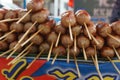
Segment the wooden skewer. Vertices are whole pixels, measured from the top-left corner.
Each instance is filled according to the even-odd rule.
[[[97,45],[99,45],[100,44],[92,34],[91,35],[92,39],[94,40]]]
[[[19,18],[16,18],[12,19],[8,19],[0,20],[0,23],[5,22],[9,22],[19,20]]]
[[[116,54],[116,55],[120,61],[120,56],[114,46],[113,45],[113,49]]]
[[[20,46],[20,44],[26,36],[27,36],[30,31],[34,26],[37,22],[38,21],[35,21],[32,26],[28,29],[18,42],[14,48],[15,49],[19,44]]]
[[[54,63],[59,53],[56,53],[55,58],[54,56],[53,60],[51,64],[55,64]]]
[[[53,47],[54,43],[52,42],[50,47],[47,59],[48,62],[50,59],[51,54]]]
[[[87,60],[86,52],[84,46],[82,47],[83,51],[84,59]]]
[[[70,23],[69,24],[69,31],[71,40],[73,41],[73,38],[72,31]]]
[[[7,57],[6,59],[8,59],[21,47],[19,46],[11,52]]]
[[[70,53],[70,46],[68,44],[67,55],[67,63],[69,63],[70,59],[69,61]]]
[[[93,59],[95,62],[93,63],[97,65],[95,65],[96,67],[96,71],[97,69],[98,75],[99,75],[101,80],[104,80],[100,71],[99,66],[97,55],[96,46],[94,46],[95,50],[95,60],[93,56]]]
[[[87,32],[88,36],[90,40],[92,39],[89,31],[87,27],[86,23],[84,23],[85,28]]]
[[[18,24],[29,14],[32,10],[33,9],[30,10],[23,16],[16,22]]]
[[[56,47],[57,47],[60,39],[61,33],[61,31],[58,35],[57,40],[55,46]]]
[[[11,61],[8,63],[11,64],[12,63],[18,58],[26,51],[30,48],[31,45],[32,47],[33,43],[30,44],[20,53]]]
[[[18,58],[16,58],[18,59],[14,61],[13,64],[17,61],[19,60],[29,53],[29,51],[26,52],[21,56]],[[8,65],[10,65],[9,63]]]
[[[10,49],[6,51],[1,54],[0,53],[0,57],[5,55],[13,50],[13,48]]]
[[[97,55],[96,46],[94,46],[95,50],[95,59],[97,67],[99,68],[98,60]]]
[[[77,42],[76,38],[76,34],[75,32],[74,39],[74,50],[76,53],[77,49]]]
[[[78,65],[76,56],[75,55],[74,53],[73,56],[74,54],[74,59],[76,67],[78,73],[78,77],[82,76],[81,75]]]
[[[1,40],[6,37],[10,35],[12,33],[16,31],[14,30],[11,31],[7,33],[1,37],[0,36],[0,40]]]
[[[112,64],[117,72],[120,74],[120,72],[116,65],[115,64],[111,59],[110,57],[107,57],[108,59]]]
[[[37,60],[44,51],[44,49],[41,51],[40,52],[34,59],[26,68],[27,70],[35,61],[36,60]]]
[[[95,54],[95,58],[96,64],[97,69],[99,69],[99,65],[97,57],[97,54]]]
[[[3,42],[7,40],[7,38],[2,39],[4,40],[0,40]]]
[[[107,35],[120,43],[120,40],[112,35],[108,33],[107,34]]]
[[[101,80],[104,80],[101,73],[99,69],[99,66],[96,64],[98,64],[96,60],[95,60],[93,56],[92,55],[92,59],[96,68],[96,69]]]
[[[44,27],[43,27],[40,29],[35,33],[27,40],[23,43],[21,45],[22,47],[26,44],[38,34]]]

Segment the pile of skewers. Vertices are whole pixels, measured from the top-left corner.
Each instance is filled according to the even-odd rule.
[[[98,73],[101,79],[102,80],[103,80],[102,76],[100,72],[98,62],[97,55],[101,55],[101,57],[104,57],[108,59],[113,65],[119,74],[120,74],[120,73],[117,67],[111,59],[112,58],[116,55],[120,60],[120,31],[120,21],[117,21],[111,24],[106,23],[101,21],[95,24],[95,23],[91,21],[91,18],[88,12],[84,10],[78,10],[77,12],[69,11],[64,12],[61,16],[61,21],[57,23],[52,19],[49,19],[49,10],[45,9],[44,6],[44,0],[31,0],[27,5],[27,10],[11,10],[1,9],[0,12],[0,51],[3,52],[0,56],[3,56],[9,53],[9,55],[5,58],[8,59],[15,53],[19,53],[13,60],[8,63],[8,65],[14,63],[25,56],[30,53],[37,54],[36,58],[29,64],[27,68],[29,68],[35,60],[39,58],[41,54],[48,53],[47,61],[49,61],[52,54],[54,57],[52,63],[53,64],[58,56],[62,55],[63,56],[67,56],[67,63],[69,63],[70,59],[70,57],[74,57],[76,68],[78,72],[78,76],[80,77],[81,75],[79,70],[77,61],[77,57],[83,53],[84,59],[87,60],[91,57],[96,67]]]

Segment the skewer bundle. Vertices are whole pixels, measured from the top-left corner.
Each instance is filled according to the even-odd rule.
[[[75,13],[71,11],[66,11],[66,12],[62,14],[60,23],[55,23],[55,21],[48,18],[49,16],[49,11],[43,7],[44,3],[44,0],[33,0],[27,4],[27,11],[21,10],[6,10],[4,9],[0,10],[0,20],[1,18],[0,25],[0,51],[5,51],[0,56],[4,56],[8,53],[10,53],[7,58],[8,60],[14,53],[19,52],[18,57],[10,62],[9,64],[16,62],[17,58],[21,57],[19,58],[21,58],[30,53],[37,54],[36,58],[33,61],[29,66],[30,67],[34,61],[35,60],[41,56],[39,55],[45,54],[43,53],[48,53],[47,61],[48,60],[49,62],[51,55],[55,55],[54,56],[52,63],[53,64],[58,56],[67,56],[67,60],[68,64],[70,60],[69,58],[74,56],[76,67],[76,68],[79,74],[78,75],[80,78],[80,72],[78,68],[77,57],[82,54],[80,53],[81,49],[83,54],[85,60],[86,60],[90,57],[93,61],[95,65],[96,66],[97,66],[98,73],[100,74],[100,72],[98,69],[98,62],[96,57],[93,56],[97,56],[98,51],[99,52],[101,56],[99,57],[105,57],[109,60],[115,56],[115,53],[117,56],[119,60],[120,58],[119,56],[120,52],[120,31],[119,33],[120,25],[120,21],[110,24],[103,22],[99,22],[96,24],[94,23],[90,20],[91,18],[88,12],[84,10],[80,10]],[[4,13],[6,15],[1,15]],[[101,75],[100,75],[101,79],[102,80],[102,79]]]

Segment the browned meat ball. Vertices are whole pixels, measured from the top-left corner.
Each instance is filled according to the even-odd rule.
[[[33,46],[30,46],[29,50],[28,48],[29,53],[38,53],[38,51],[39,51],[37,46],[35,45],[31,45]]]
[[[88,47],[87,49],[86,47],[86,51],[85,49],[87,57],[91,57],[95,55],[96,53],[95,52],[95,48],[93,47]]]
[[[93,22],[90,21],[90,22],[86,24],[88,29],[90,33],[90,34],[95,35],[96,33],[96,28]],[[85,36],[89,37],[88,36],[88,34],[86,29],[84,27],[84,32]]]
[[[112,32],[112,28],[110,27],[108,23],[102,22],[98,22],[96,26],[97,31],[99,35],[103,37],[107,37],[107,34],[110,34]]]
[[[50,47],[50,45],[46,42],[42,43],[41,44],[39,47],[39,51],[45,50],[44,51],[44,52],[48,52]]]
[[[7,32],[9,29],[7,24],[5,23],[0,23],[0,32]]]
[[[102,36],[95,35],[97,36],[94,36],[99,43],[100,44],[96,44],[96,43],[93,39],[91,42],[93,46],[95,45],[98,50],[102,49],[102,48],[104,45],[104,38],[100,37]]]
[[[0,11],[0,20],[4,19],[5,13],[6,15],[7,10],[1,8]]]
[[[84,48],[82,47],[86,48],[89,47],[90,43],[90,41],[87,37],[83,36],[79,36],[77,40],[78,46],[80,48]]]
[[[24,28],[24,32],[25,32],[34,24],[31,22],[27,22],[26,24],[25,22]],[[37,29],[35,25],[34,25],[30,31],[29,32],[29,33],[33,33],[36,32]]]
[[[40,45],[43,41],[43,40],[42,36],[38,34],[39,35],[33,36],[35,37],[31,39],[31,43],[32,42],[36,45]]]
[[[52,28],[54,25],[55,24],[53,20],[51,20],[47,22],[39,25],[38,28],[38,30],[42,28],[44,28],[39,32],[43,35],[45,35],[50,33]]]
[[[101,51],[101,56],[104,57],[109,57],[113,58],[115,54],[113,49],[109,47],[103,47]]]
[[[76,24],[76,19],[73,11],[68,11],[64,12],[61,16],[61,22],[64,27],[68,27],[70,26],[68,25],[73,26]]]
[[[66,30],[61,24],[62,23],[58,23],[54,28],[55,32],[59,34],[59,33],[64,34],[65,34]]]
[[[70,48],[70,56],[73,57],[74,55],[77,56],[80,54],[80,50],[77,46],[77,48],[75,52],[74,47]]]
[[[18,42],[16,41],[12,42],[11,42],[9,46],[9,49],[11,49],[15,47]],[[21,52],[22,51],[22,47],[18,47],[20,48],[15,52]]]
[[[88,12],[84,10],[78,10],[78,12],[77,10],[75,14],[76,18],[76,19],[78,23],[83,25],[85,23],[89,22],[91,18]]]
[[[23,24],[22,23],[18,23],[18,24],[15,22],[13,22],[10,26],[10,30],[13,31],[11,30],[16,30],[14,31],[18,33],[23,32]]]
[[[52,51],[53,55],[54,55],[58,54],[62,56],[66,55],[66,51],[64,47],[62,46],[56,46],[58,47],[54,47]]]
[[[32,10],[32,12],[34,12],[38,11],[42,9],[44,5],[44,0],[31,0],[31,1],[27,3],[27,10]]]
[[[7,42],[3,41],[0,41],[0,51],[4,51],[8,49],[8,45]]]
[[[49,13],[50,12],[46,9],[42,9],[42,10],[33,14],[32,14],[31,18],[32,22],[33,22],[37,21],[38,23],[42,23],[47,21]]]
[[[74,35],[78,36],[81,32],[82,28],[82,26],[78,25],[74,25],[76,26],[72,27],[72,31],[73,35]]]
[[[48,44],[55,43],[57,39],[57,34],[55,32],[51,32],[48,36],[47,41],[50,43]]]
[[[114,39],[110,37],[107,37],[107,42],[108,46],[117,48],[120,47],[120,43]],[[116,35],[113,35],[114,37],[120,40],[120,36]]]
[[[8,10],[6,13],[4,18],[7,19],[12,19],[17,18],[17,14],[18,15],[16,11],[14,10]]]
[[[22,33],[18,35],[18,40],[20,40],[24,34],[25,33]],[[29,37],[29,35],[27,35],[23,40],[23,42],[27,40]]]
[[[116,34],[120,35],[120,21],[115,21],[117,22],[113,22],[111,25],[112,29]]]
[[[24,19],[23,18],[21,22],[25,23],[29,21],[30,21],[31,17],[31,14],[28,14]],[[28,11],[20,11],[18,14],[18,18],[22,18],[27,12]]]
[[[10,43],[17,40],[17,35],[13,33],[12,34],[8,34],[10,35],[6,37],[5,40],[9,43]]]
[[[71,47],[73,45],[73,41],[71,40],[69,35],[62,35],[61,38],[62,45],[66,46],[64,47],[69,47],[67,46]]]

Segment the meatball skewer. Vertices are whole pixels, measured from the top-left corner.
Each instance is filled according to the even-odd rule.
[[[19,24],[29,13],[33,10],[29,10],[26,14],[19,19],[16,23]]]
[[[13,47],[16,45],[17,41],[13,41],[15,42],[10,43],[9,48],[10,49],[6,51],[1,54],[0,53],[0,57],[5,55],[9,53],[15,49]],[[18,51],[16,50],[18,52],[21,50],[19,49]]]
[[[103,48],[104,44],[104,39],[100,36],[97,35],[95,36],[96,40],[100,43],[98,44],[94,41],[92,39],[91,44],[99,50],[101,50]]]
[[[27,48],[31,48],[29,47],[33,45],[33,43],[32,43],[30,44],[21,52],[11,61],[7,64],[10,64],[16,62],[17,59],[22,55],[24,54],[22,53],[24,53],[29,49]]]
[[[44,29],[44,27],[40,27],[42,28],[38,29],[38,31],[36,32],[29,38],[23,43],[20,45],[23,46],[25,45],[32,39],[39,33]]]
[[[6,37],[15,32],[18,33],[22,32],[23,30],[23,24],[21,23],[17,24],[14,22],[10,25],[10,29],[11,31],[0,37],[0,40]]]
[[[84,56],[84,59],[87,60],[87,56],[86,53],[85,48],[89,47],[90,43],[89,39],[87,37],[83,36],[79,36],[77,41],[78,43],[78,47],[81,48],[82,48]]]
[[[31,27],[30,25],[30,27],[24,34],[20,39],[14,48],[14,49],[20,45],[21,43],[29,33],[34,26],[35,28],[35,24],[38,22],[35,21]]]
[[[76,26],[72,28],[72,32],[74,36],[74,49],[76,52],[77,48],[77,40],[76,40],[78,35],[80,34],[82,27],[78,25],[76,25]]]
[[[69,63],[70,50],[70,48],[73,44],[73,42],[68,35],[63,35],[61,38],[62,45],[65,45],[63,46],[67,48],[67,63]]]
[[[91,21],[90,21],[84,25],[88,26],[87,27],[89,32],[92,39],[93,40],[94,40],[96,44],[100,44],[99,43],[95,37],[94,37],[96,34],[96,29],[95,24]],[[84,31],[85,36],[89,37],[87,36],[89,36],[86,29],[83,29]]]
[[[70,55],[73,56],[76,68],[76,69],[78,73],[78,77],[81,77],[81,75],[78,65],[76,56],[78,56],[80,52],[81,51],[77,48],[76,52],[74,49],[74,48],[73,46],[70,50]]]
[[[75,13],[71,11],[67,11],[63,13],[61,17],[61,22],[63,26],[69,28],[70,39],[73,41],[73,38],[72,31],[71,27],[75,27],[74,26],[76,23],[76,19],[74,14]]]
[[[75,14],[77,22],[82,25],[84,25],[85,28],[87,32],[88,36],[90,40],[92,39],[89,31],[86,24],[87,23],[89,22],[91,18],[88,12],[84,10],[78,10]]]
[[[85,49],[87,50],[86,51],[87,57],[91,57],[93,61],[94,64],[99,76],[100,76],[100,79],[103,80],[103,78],[101,72],[100,72],[98,63],[97,54],[96,47],[89,47]],[[94,57],[95,55],[95,59]]]
[[[38,27],[38,31],[33,34],[30,38],[20,45],[23,46],[26,44],[38,34],[40,33],[44,35],[49,34],[51,31],[52,26],[53,27],[55,23],[54,24],[54,20],[49,20],[49,21],[41,25],[41,23]]]
[[[103,37],[107,37],[108,36],[114,39],[120,43],[120,40],[112,35],[111,32],[112,34],[112,29],[110,25],[107,23],[103,22],[99,22],[99,24],[98,22],[96,26],[98,34]]]
[[[115,53],[114,55],[114,50],[112,48],[108,47],[103,47],[102,51],[101,52],[102,57],[104,57],[108,59],[112,64],[117,72],[120,74],[120,72],[116,65],[115,64],[111,59],[113,56],[114,58]]]
[[[61,24],[60,21],[54,28],[55,32],[58,33],[57,41],[56,42],[55,47],[57,47],[61,36],[61,34],[65,34],[66,30]]]
[[[55,55],[51,64],[55,64],[54,63],[58,55],[65,55],[66,53],[65,48],[63,46],[59,46],[54,48],[53,47],[53,52],[51,52]]]
[[[17,24],[21,22],[29,13],[41,10],[42,9],[44,4],[44,0],[33,0],[31,1],[27,4],[28,13],[27,11],[16,23],[17,23]]]
[[[57,34],[55,32],[51,32],[48,36],[47,40],[50,44],[50,47],[47,59],[48,62],[50,59],[51,53],[54,45],[57,39]]]
[[[50,47],[48,43],[44,42],[40,44],[42,45],[39,46],[39,50],[40,52],[39,53],[34,59],[27,67],[26,69],[28,69],[35,61],[35,60],[39,58],[43,52],[48,52],[49,48]]]
[[[11,31],[0,37],[0,41],[1,40],[6,37],[8,36],[14,32],[16,31],[14,30]]]
[[[110,37],[109,38],[108,36],[107,41],[108,46],[112,47],[115,53],[118,58],[119,60],[120,58],[120,57],[116,49],[116,48],[120,47],[120,43],[114,39]],[[114,37],[120,40],[120,37],[118,35],[114,35]]]

